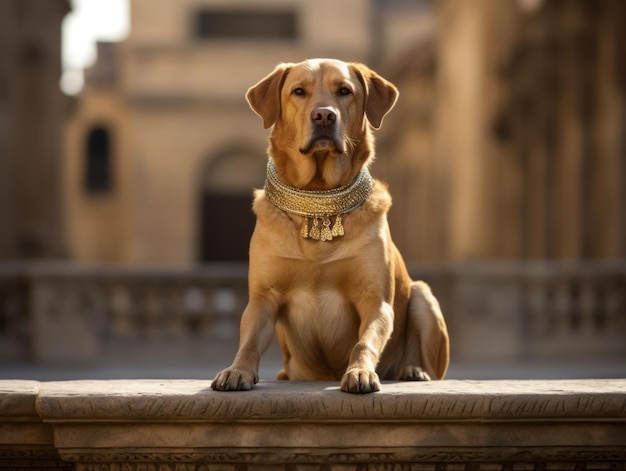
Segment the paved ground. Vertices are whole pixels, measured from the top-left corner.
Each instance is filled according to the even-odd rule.
[[[193,356],[186,352],[168,351],[163,349],[145,350],[141,353],[119,351],[103,360],[99,360],[85,363],[63,364],[50,364],[9,361],[0,362],[0,379],[26,379],[46,381],[59,380],[94,379],[212,379],[219,370],[230,364],[234,355],[234,347],[229,347],[227,351],[221,350],[217,352],[208,350],[199,351]],[[509,362],[494,360],[475,362],[452,361],[447,377],[449,379],[473,379],[478,380],[501,379],[543,379],[626,378],[626,359],[619,358],[588,360],[560,360],[551,359],[522,362]],[[274,344],[261,360],[260,379],[272,380],[281,367],[280,353]]]
[[[212,379],[220,368],[213,365],[156,365],[132,366],[116,365],[78,366],[53,366],[14,363],[10,364],[0,364],[0,379],[24,379],[46,381],[90,379]],[[592,364],[578,365],[522,363],[512,364],[484,363],[458,364],[451,366],[446,379],[490,380],[495,379],[579,379],[626,378],[626,366],[622,365]],[[271,380],[279,369],[280,365],[261,362],[260,379]]]

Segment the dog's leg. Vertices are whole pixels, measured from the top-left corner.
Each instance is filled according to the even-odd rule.
[[[285,334],[283,330],[277,326],[276,330],[275,328],[276,339],[281,351],[283,359],[283,363],[284,367],[278,372],[275,378],[277,380],[290,380],[289,376],[286,370],[287,366],[290,362],[291,355],[285,338]]]
[[[405,356],[405,366],[400,372],[399,379],[417,381],[443,378],[447,369],[449,360],[449,342],[446,325],[438,303],[427,284],[420,281],[411,283],[411,295],[407,315],[407,338]]]
[[[240,345],[232,365],[219,373],[212,382],[211,387],[215,390],[227,391],[240,390],[250,390],[258,381],[258,370],[261,356],[268,348],[272,340],[275,318],[274,314],[275,310],[271,308],[270,304],[262,299],[251,299],[242,316],[240,328]]]
[[[375,370],[383,349],[391,334],[393,327],[393,308],[386,302],[378,298],[371,298],[361,301],[357,309],[361,318],[361,325],[359,331],[359,340],[352,350],[348,367],[341,381],[341,391],[353,393],[368,393],[381,390],[379,378]]]

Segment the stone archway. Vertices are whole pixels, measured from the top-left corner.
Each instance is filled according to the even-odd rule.
[[[254,188],[262,188],[264,182],[266,162],[264,157],[244,148],[230,148],[211,159],[201,175],[199,257],[201,262],[232,261],[247,261],[250,238],[254,229],[255,217],[252,211],[252,192]]]

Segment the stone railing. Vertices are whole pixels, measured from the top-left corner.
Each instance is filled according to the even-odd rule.
[[[233,352],[237,344],[239,318],[247,300],[247,265],[229,264],[181,268],[156,268],[85,266],[55,264],[0,265],[0,359],[28,359],[38,362],[93,362],[112,357],[124,359],[142,354],[148,357],[155,351],[174,351],[182,357],[224,355],[224,347]],[[414,278],[428,280],[441,303],[451,333],[453,358],[467,360],[498,359],[507,361],[562,357],[569,359],[576,357],[626,359],[626,259],[603,262],[552,263],[483,263],[418,266],[411,269]]]
[[[626,260],[619,259],[610,261],[557,262],[496,262],[426,267],[417,272],[433,286],[433,290],[441,300],[443,311],[449,321],[453,346],[458,357],[480,360],[491,358],[514,361],[519,360],[550,358],[574,359],[589,358],[621,358],[626,362],[626,290]]]
[[[90,381],[41,383],[25,381],[0,381],[0,470],[31,469],[93,471],[251,471],[280,470],[291,471],[458,470],[621,470],[626,468],[626,380],[544,381],[447,381],[423,383],[384,383],[379,393],[358,396],[339,392],[337,383],[260,382],[253,391],[241,393],[212,392],[209,381],[142,381]]]
[[[237,341],[239,317],[247,301],[247,264],[230,264],[183,268],[90,266],[55,263],[51,264],[0,265],[0,357],[27,358],[48,363],[80,361],[84,363],[112,355],[127,356],[144,350],[148,354],[152,345],[162,348],[173,345],[185,346],[201,343],[220,352],[224,344],[230,345]]]

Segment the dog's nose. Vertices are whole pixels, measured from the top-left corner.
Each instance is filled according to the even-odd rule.
[[[318,126],[323,127],[327,127],[333,124],[336,120],[336,113],[332,108],[328,107],[318,107],[312,111],[311,116],[312,121]]]

